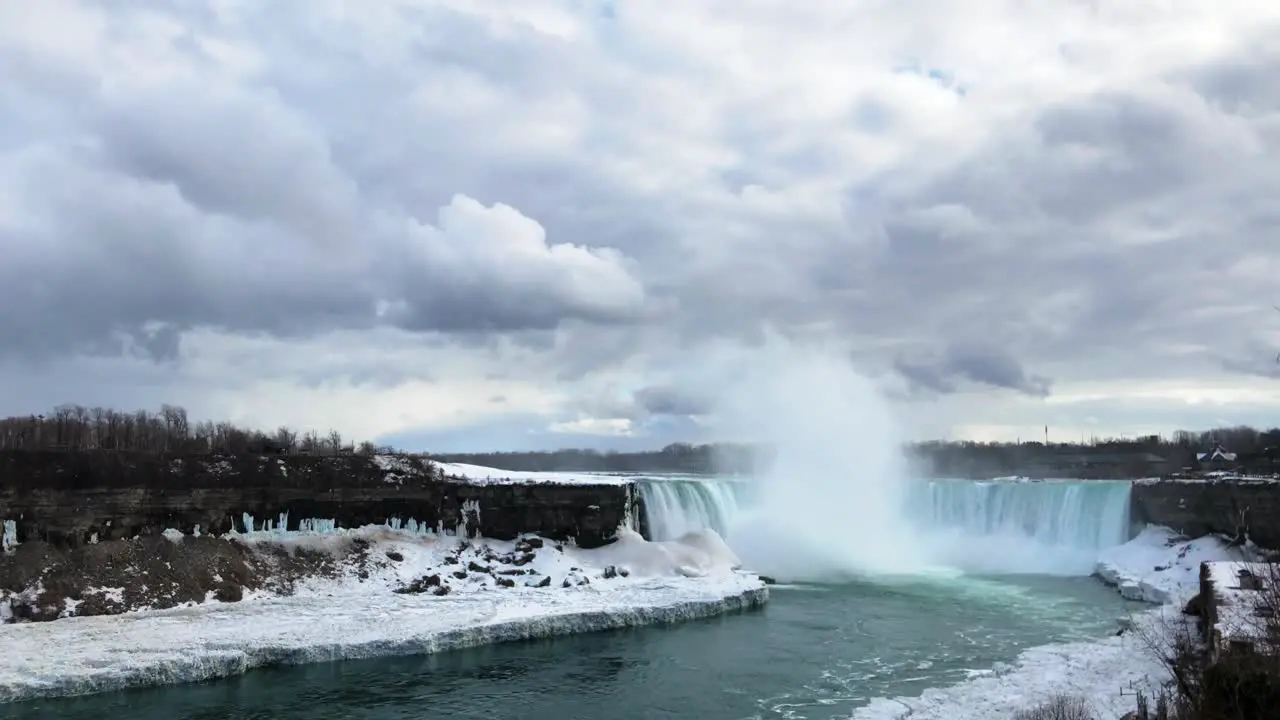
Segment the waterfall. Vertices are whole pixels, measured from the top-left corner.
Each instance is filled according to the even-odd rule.
[[[986,482],[937,480],[916,484],[909,495],[908,516],[926,529],[950,528],[972,537],[994,536],[1017,537],[1045,546],[1098,550],[1124,543],[1129,537],[1129,499],[1131,483],[1124,481],[1098,481]]]
[[[691,531],[711,529],[726,537],[731,524],[745,500],[747,485],[739,481],[711,479],[670,479],[646,478],[635,481],[643,501],[645,520],[652,540],[668,540],[675,539]]]
[[[935,563],[973,572],[998,573],[1089,574],[1100,550],[1124,543],[1131,535],[1129,504],[1131,485],[1128,481],[999,481],[933,480],[910,482],[903,514],[911,528],[907,536]],[[712,528],[736,546],[750,538],[732,536],[735,524],[753,510],[751,483],[717,478],[637,478],[636,485],[642,497],[649,536],[655,540],[675,539],[687,532]],[[824,498],[809,498],[809,502],[820,503]]]
[[[908,495],[907,516],[933,550],[932,555],[949,565],[979,572],[1031,572],[1076,575],[1090,572],[1100,550],[1127,542],[1131,533],[1129,506],[1131,483],[1126,481],[1047,481],[1031,482],[937,480],[914,483]]]

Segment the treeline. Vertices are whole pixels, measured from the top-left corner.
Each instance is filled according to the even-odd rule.
[[[935,474],[956,477],[969,477],[1046,472],[1070,472],[1086,466],[1130,469],[1139,474],[1173,472],[1186,468],[1200,469],[1197,455],[1211,452],[1218,447],[1235,456],[1232,466],[1245,471],[1274,472],[1280,465],[1280,428],[1261,430],[1246,426],[1233,426],[1201,431],[1177,431],[1166,436],[1152,435],[1133,438],[1090,438],[1079,442],[1045,443],[1039,441],[1006,443],[997,442],[935,441],[913,444],[908,451],[911,458]]]
[[[238,427],[231,423],[207,421],[191,422],[185,408],[165,404],[156,412],[145,410],[124,412],[98,407],[88,408],[77,405],[61,405],[46,415],[17,416],[0,419],[0,450],[53,451],[80,451],[103,450],[129,452],[191,454],[299,453],[318,454],[371,454],[393,451],[367,441],[355,446],[345,443],[340,431],[331,430],[324,434],[314,431],[299,432],[283,426],[269,432]]]
[[[902,451],[923,473],[951,477],[990,477],[1002,475],[1072,473],[1079,477],[1129,475],[1170,472],[1197,465],[1196,456],[1218,446],[1237,456],[1239,468],[1269,472],[1280,465],[1280,429],[1258,430],[1243,425],[1202,431],[1178,431],[1167,436],[1154,435],[1135,438],[1094,438],[1068,443],[1018,442],[931,441],[906,444]],[[768,464],[773,456],[767,447],[744,444],[715,444],[693,445],[678,443],[651,452],[614,452],[583,449],[564,449],[549,451],[461,453],[433,455],[436,460],[480,465],[516,471],[642,472],[704,473],[719,472],[749,472]],[[869,455],[880,449],[866,448]]]
[[[744,444],[701,444],[673,443],[657,451],[639,452],[615,452],[584,449],[565,449],[550,451],[432,454],[431,458],[444,462],[464,463],[517,471],[600,472],[607,473],[657,472],[671,473],[704,474],[716,472],[731,473],[748,473],[761,461],[760,449]]]

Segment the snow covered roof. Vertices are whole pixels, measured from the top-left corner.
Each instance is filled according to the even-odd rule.
[[[1227,452],[1219,445],[1209,452],[1201,453],[1197,453],[1197,460],[1201,462],[1221,460],[1228,462],[1234,462],[1237,458],[1237,453],[1231,452]]]

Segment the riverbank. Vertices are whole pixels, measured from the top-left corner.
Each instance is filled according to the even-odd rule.
[[[410,533],[385,527],[371,526],[349,531],[273,533],[261,532],[241,536],[236,542],[271,547],[275,553],[323,553],[333,558],[334,572],[298,579],[287,596],[249,590],[239,602],[210,601],[163,610],[143,609],[110,616],[73,617],[38,623],[13,623],[0,626],[0,702],[107,691],[140,686],[198,681],[235,675],[257,667],[393,655],[426,654],[485,644],[652,624],[672,623],[763,606],[769,591],[757,576],[741,571],[736,557],[715,533],[696,534],[678,541],[650,543],[623,527],[616,543],[591,550],[530,536],[514,541],[471,540]],[[180,544],[193,538],[172,538]]]
[[[913,698],[879,698],[852,713],[855,720],[986,720],[1009,717],[1019,710],[1032,708],[1060,693],[1085,699],[1100,718],[1118,718],[1135,709],[1135,694],[1140,691],[1150,696],[1168,679],[1168,671],[1155,653],[1162,634],[1170,624],[1182,621],[1181,607],[1198,592],[1200,562],[1242,559],[1248,552],[1231,546],[1216,536],[1188,540],[1166,528],[1148,527],[1127,543],[1101,552],[1094,575],[1126,597],[1156,606],[1136,613],[1118,624],[1116,635],[1098,641],[1048,645],[1027,650],[1010,666],[996,668],[972,680],[951,687],[931,689]]]

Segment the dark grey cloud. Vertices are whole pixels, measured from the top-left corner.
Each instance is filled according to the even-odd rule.
[[[655,415],[674,415],[693,416],[710,414],[714,408],[712,398],[702,396],[696,393],[669,386],[650,386],[641,389],[634,393],[634,400],[645,412]]]
[[[1008,353],[993,349],[973,346],[952,346],[941,357],[925,360],[909,360],[901,356],[895,361],[894,368],[915,386],[938,393],[952,393],[960,389],[960,380],[996,388],[1007,389],[1036,397],[1047,397],[1053,382],[1047,378],[1029,374],[1017,359]]]

